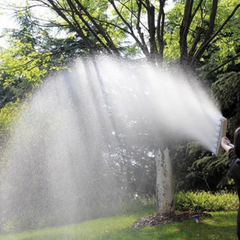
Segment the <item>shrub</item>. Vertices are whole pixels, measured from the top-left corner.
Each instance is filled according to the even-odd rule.
[[[216,193],[202,192],[180,192],[176,194],[175,195],[175,206],[176,210],[183,211],[233,211],[237,210],[239,205],[239,201],[237,195],[233,193],[221,192]]]

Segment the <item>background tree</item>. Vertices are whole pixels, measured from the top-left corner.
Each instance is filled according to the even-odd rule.
[[[197,2],[192,0],[187,0],[184,2],[177,2],[175,8],[166,16],[165,10],[166,0],[152,1],[147,0],[125,1],[116,1],[112,0],[106,1],[97,1],[89,7],[88,1],[76,1],[30,0],[28,4],[40,4],[52,10],[60,20],[62,25],[72,29],[84,42],[90,49],[94,45],[87,35],[89,32],[96,39],[96,44],[109,53],[120,54],[122,45],[121,42],[123,38],[130,37],[133,46],[135,46],[135,51],[139,50],[146,58],[163,61],[165,47],[170,47],[166,35],[176,35],[174,31],[177,31],[177,36],[179,55],[180,63],[195,64],[199,63],[202,57],[212,44],[221,38],[221,35],[227,35],[227,32],[234,32],[234,24],[238,17],[238,10],[240,6],[236,0],[232,1],[229,6],[228,1],[221,1],[215,0],[211,1],[207,0],[201,0]],[[229,22],[231,22],[233,27],[229,27]],[[178,11],[178,16],[174,13]],[[226,31],[226,24],[228,29]]]

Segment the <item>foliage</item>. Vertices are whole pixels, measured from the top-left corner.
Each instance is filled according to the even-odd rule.
[[[23,43],[19,40],[13,40],[11,48],[6,49],[1,55],[2,61],[1,65],[2,75],[0,79],[2,83],[2,89],[12,94],[11,98],[8,100],[16,100],[16,98],[23,97],[28,92],[29,92],[38,86],[42,79],[45,75],[47,71],[46,72],[47,63],[50,59],[49,53],[40,53],[35,52],[30,43]]]
[[[202,181],[200,181],[196,178],[186,178],[186,176],[190,173],[192,164],[198,159],[206,155],[206,151],[204,150],[202,146],[195,142],[188,142],[190,143],[183,144],[176,147],[175,153],[173,157],[173,163],[174,183],[176,191],[194,189],[201,189],[202,187]]]
[[[223,1],[218,1],[218,4],[213,28],[214,28],[212,36],[219,30],[222,29],[215,37],[215,39],[209,43],[204,52],[199,59],[200,63],[197,67],[208,65],[208,72],[219,65],[223,62],[239,53],[239,44],[240,40],[237,27],[239,19],[239,8],[227,23],[228,24],[224,25],[227,18],[233,11],[234,7],[238,6],[238,1],[236,0],[230,2],[226,0]],[[196,13],[190,25],[187,40],[186,46],[188,50],[187,54],[188,60],[192,61],[191,58],[198,58],[199,51],[206,41],[208,41],[206,37],[208,33],[210,25],[210,16],[213,12],[213,8],[212,1],[201,1],[201,6]],[[180,24],[184,16],[184,10],[188,1],[177,1],[173,9],[167,13],[165,40],[165,54],[166,58],[172,60],[181,58],[181,51],[179,51],[179,42],[181,39],[181,34],[178,33],[182,30]],[[198,2],[193,1],[193,9],[197,9]],[[224,69],[228,68],[226,63],[223,68]]]
[[[193,142],[187,143],[189,144],[179,146],[176,151],[173,161],[174,176],[175,188],[177,191],[198,190],[214,191],[218,190],[229,189],[227,190],[234,189],[234,184],[233,179],[230,178],[229,173],[229,162],[227,154],[223,154],[222,156],[218,158],[210,152],[205,150],[199,143]]]
[[[228,127],[231,139],[236,128],[240,126],[240,100],[239,102],[240,96],[240,72],[227,72],[229,73],[224,73],[218,76],[218,80],[212,85],[213,93],[215,97],[219,103],[221,110],[223,114],[228,120]]]
[[[14,103],[10,102],[7,104],[6,104],[4,108],[0,109],[0,139],[2,139],[5,135],[6,131],[7,132],[9,133],[12,129],[12,124],[17,120],[19,113],[20,109],[24,109],[24,105],[19,102],[21,101],[18,100],[15,102]]]
[[[69,62],[74,58],[80,55],[83,56],[89,53],[90,49],[86,47],[82,39],[77,36],[76,32],[57,21],[53,23],[51,21],[45,25],[38,19],[33,16],[30,8],[25,7],[20,10],[17,7],[15,18],[19,25],[19,28],[13,29],[6,29],[3,36],[7,39],[7,44],[0,52],[1,59],[0,68],[0,108],[10,101],[16,101],[17,98],[23,99],[30,92],[37,88],[47,75],[55,71],[66,68]],[[91,36],[86,35],[89,39],[94,42]],[[56,37],[59,33],[61,37]]]
[[[191,180],[195,180],[199,179],[203,182],[205,183],[205,188],[203,185],[203,189],[207,189],[212,191],[218,189],[224,189],[225,187],[229,188],[232,184],[233,186],[233,182],[234,181],[229,178],[229,162],[228,158],[226,154],[225,154],[221,157],[217,157],[213,155],[204,157],[197,160],[193,163],[190,169],[190,173],[186,176]]]
[[[0,157],[1,155],[0,162],[0,171],[5,164],[7,160],[7,159],[5,155],[5,148],[9,140],[9,138],[13,129],[13,125],[17,120],[20,115],[20,114],[24,109],[26,105],[25,103],[21,103],[18,99],[17,101],[7,103],[4,107],[0,109]]]
[[[24,15],[21,11],[18,14],[18,18],[20,29],[12,29],[4,32],[8,39],[8,46],[5,48],[1,48],[0,54],[1,58],[0,67],[0,107],[1,111],[0,116],[0,130],[1,154],[12,129],[12,124],[16,121],[19,110],[25,107],[23,103],[23,99],[30,97],[32,92],[41,84],[46,75],[50,72],[58,70],[64,67],[62,59],[53,58],[53,52],[49,49],[40,47],[42,43],[46,47],[47,32],[39,28],[37,32],[33,26],[30,12],[26,11]],[[41,38],[46,35],[45,40]],[[40,42],[41,40],[46,42]]]
[[[101,1],[95,0],[93,4],[89,5],[88,1],[81,0],[75,1],[62,1],[36,0],[28,2],[28,7],[43,6],[55,14],[55,20],[51,19],[46,21],[45,26],[49,26],[71,32],[75,38],[81,39],[83,48],[84,47],[92,52],[95,50],[118,55],[124,55],[129,54],[143,56],[150,60],[161,61],[164,59],[179,59],[192,65],[201,60],[211,58],[211,61],[221,59],[227,56],[233,55],[237,50],[236,44],[239,41],[237,25],[238,19],[237,11],[240,6],[237,0],[232,1],[229,5],[227,0],[221,1],[216,1],[204,0],[199,2],[191,1],[177,1],[174,8],[166,13],[165,7],[167,0],[153,1],[123,1],[107,0]],[[222,40],[229,41],[230,45],[222,44]],[[220,47],[225,50],[220,52]],[[63,54],[66,51],[62,49]]]
[[[64,1],[35,0],[29,1],[27,6],[20,11],[17,11],[18,19],[25,24],[26,30],[14,31],[11,36],[21,36],[25,35],[38,49],[47,54],[50,59],[47,64],[51,66],[54,61],[57,66],[66,59],[96,51],[101,52],[111,53],[128,57],[131,55],[139,58],[143,56],[150,60],[162,61],[163,59],[168,62],[180,60],[180,63],[188,64],[193,68],[208,64],[208,71],[216,67],[224,61],[230,59],[239,53],[239,29],[237,28],[239,19],[239,7],[238,0],[234,0],[229,3],[227,0],[219,1],[202,0],[198,2],[189,0],[185,1],[176,1],[173,9],[165,11],[166,0],[154,1],[123,1],[107,0],[101,1],[95,0],[93,4],[89,5],[88,1]],[[52,16],[39,22],[38,15],[33,16],[33,11],[35,6],[42,6],[51,12]],[[63,38],[55,38],[56,33],[63,36]],[[38,55],[38,59],[44,58],[45,56]],[[238,59],[234,59],[238,63]]]
[[[0,54],[1,57],[0,68],[1,73],[0,78],[0,117],[0,131],[1,153],[3,155],[3,150],[10,136],[13,125],[17,118],[20,111],[25,108],[25,104],[23,100],[24,99],[31,96],[31,92],[41,83],[43,78],[52,67],[48,65],[51,58],[50,53],[38,51],[36,47],[35,42],[32,36],[33,33],[32,26],[27,23],[27,15],[24,17],[20,15],[22,26],[17,34],[14,30],[9,36],[9,44],[8,48],[2,48]],[[1,158],[1,163],[6,161]]]
[[[217,211],[234,211],[238,209],[239,202],[237,194],[226,192],[219,192],[212,194],[214,193],[207,192],[201,191],[203,192],[180,192],[176,194],[175,195],[175,199],[174,199],[177,211],[208,211],[212,212]]]
[[[11,43],[11,47],[6,49],[1,52],[1,63],[0,68],[2,72],[0,79],[1,86],[0,91],[4,93],[5,98],[1,98],[1,107],[3,107],[7,102],[14,101],[18,98],[23,98],[28,93],[38,86],[42,79],[46,73],[47,62],[49,61],[49,54],[44,53],[40,53],[35,52],[31,43],[23,43],[21,40],[13,39]]]
[[[218,158],[212,155],[202,156],[198,155],[192,163],[193,163],[188,172],[187,177],[188,181],[193,182],[201,187],[200,182],[204,183],[202,189],[214,190],[218,189],[231,188],[233,187],[233,180],[229,176],[229,162],[227,154],[224,154],[222,157]],[[236,128],[240,126],[240,115],[239,95],[240,89],[240,72],[227,72],[219,75],[217,80],[212,85],[213,95],[219,105],[219,107],[224,117],[228,118],[228,131],[227,135],[233,142],[233,134]],[[190,156],[187,152],[187,156],[190,157]]]

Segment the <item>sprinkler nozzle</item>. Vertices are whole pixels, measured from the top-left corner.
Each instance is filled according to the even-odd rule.
[[[199,223],[199,217],[197,216],[195,216],[194,219],[196,222],[197,223]]]

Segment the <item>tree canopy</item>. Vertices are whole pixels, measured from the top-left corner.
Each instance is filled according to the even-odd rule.
[[[112,53],[116,55],[134,53],[143,54],[146,58],[161,61],[165,58],[178,58],[181,63],[195,64],[200,62],[204,58],[214,55],[216,59],[236,55],[239,50],[239,40],[237,26],[239,19],[239,9],[240,5],[237,0],[232,1],[204,0],[197,1],[191,0],[181,1],[177,1],[173,9],[167,12],[165,9],[168,1],[164,0],[155,1],[143,0],[116,1],[116,0],[95,1],[92,5],[87,1],[73,0],[62,1],[46,0],[29,0],[29,6],[37,5],[41,5],[51,9],[56,16],[56,21],[51,22],[63,28],[68,29],[74,32],[76,37],[81,38],[86,46],[90,49],[98,48],[108,53]]]

